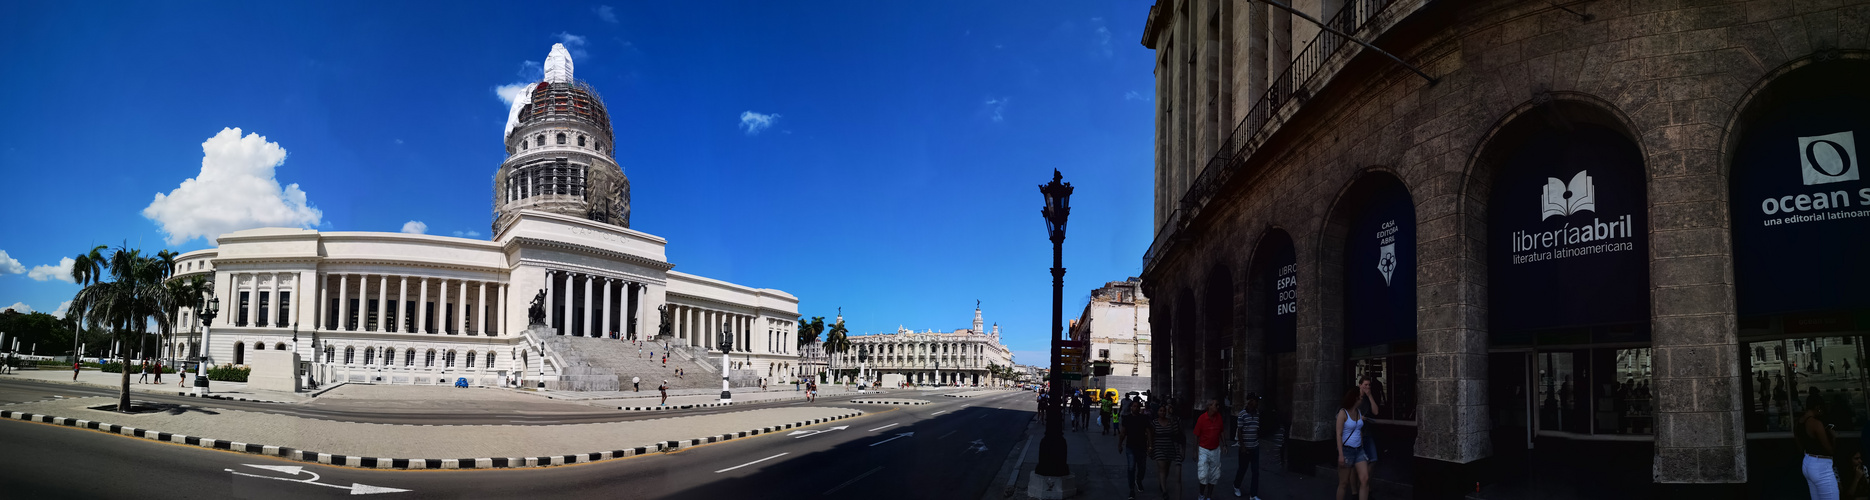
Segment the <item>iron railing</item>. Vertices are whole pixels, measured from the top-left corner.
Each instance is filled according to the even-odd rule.
[[[1328,30],[1321,30],[1319,34],[1303,48],[1250,109],[1192,182],[1177,206],[1157,233],[1154,241],[1145,254],[1143,265],[1146,270],[1173,243],[1175,235],[1235,176],[1241,173],[1243,162],[1235,161],[1250,156],[1254,151],[1249,150],[1252,140],[1263,132],[1276,114],[1288,103],[1297,99],[1302,102],[1301,92],[1324,68],[1327,61],[1347,45],[1354,46],[1349,40]],[[1339,32],[1355,35],[1396,0],[1349,0],[1344,7],[1324,24]]]

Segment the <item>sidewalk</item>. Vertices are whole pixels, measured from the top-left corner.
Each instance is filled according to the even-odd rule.
[[[89,409],[114,403],[114,398],[88,397],[11,404],[0,408],[10,414],[44,415],[39,421],[82,420],[102,430],[132,434],[142,437],[256,452],[267,446],[266,454],[302,453],[303,460],[355,465],[359,457],[384,457],[380,464],[374,458],[367,467],[391,467],[392,459],[419,464],[405,467],[421,468],[421,462],[483,457],[491,463],[482,467],[526,466],[526,460],[512,462],[503,457],[548,457],[544,464],[559,464],[549,457],[573,457],[566,460],[578,462],[648,453],[860,416],[865,412],[848,408],[825,406],[777,408],[621,422],[544,425],[419,425],[352,423],[275,414],[199,407],[172,407],[154,413],[127,414]],[[61,425],[84,426],[65,421]]]
[[[88,368],[82,371],[75,382],[68,366],[63,369],[37,370],[19,370],[0,375],[0,380],[9,379],[95,387],[121,391],[121,373],[110,373]],[[233,399],[241,399],[257,401],[299,403],[311,400],[318,393],[312,392],[293,393],[252,389],[242,382],[211,381],[210,395]],[[163,384],[139,383],[140,374],[131,373],[130,390],[134,393],[151,393],[169,395],[180,393],[192,394],[195,375],[189,374],[186,385],[178,386],[177,374],[163,374]],[[328,384],[320,390],[332,389],[339,384]],[[150,380],[156,379],[152,372]]]
[[[1125,484],[1128,474],[1124,456],[1117,448],[1115,428],[1110,436],[1101,434],[1101,428],[1088,427],[1081,431],[1071,431],[1069,418],[1062,421],[1067,451],[1067,464],[1077,482],[1078,492],[1072,499],[1085,500],[1122,500],[1129,498]],[[1262,447],[1259,497],[1266,500],[1334,498],[1336,477],[1310,477],[1285,471],[1270,461],[1272,454],[1270,448]],[[1028,476],[1038,462],[1038,444],[1045,431],[1044,421],[1034,418],[1027,428],[1025,450],[1015,451],[1024,457],[1011,478],[1002,473],[981,500],[1027,499]],[[1223,444],[1221,475],[1213,495],[1214,499],[1232,499],[1232,479],[1238,467],[1237,450]],[[1195,453],[1188,450],[1181,466],[1181,490],[1179,500],[1196,498],[1197,491]],[[1142,492],[1135,497],[1140,500],[1165,499],[1156,471],[1157,463],[1151,459],[1147,465]],[[1251,480],[1250,476],[1242,479],[1243,494]],[[1186,446],[1195,447],[1192,434]],[[1012,489],[1003,489],[1010,482]]]

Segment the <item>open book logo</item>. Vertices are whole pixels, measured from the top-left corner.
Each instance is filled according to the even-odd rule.
[[[1562,182],[1557,178],[1549,178],[1542,194],[1542,220],[1555,216],[1568,216],[1581,211],[1595,211],[1595,193],[1593,181],[1586,171],[1580,171],[1568,183]]]

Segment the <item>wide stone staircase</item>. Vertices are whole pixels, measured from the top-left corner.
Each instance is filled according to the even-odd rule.
[[[640,345],[634,342],[611,339],[550,335],[548,330],[535,331],[526,334],[543,347],[555,364],[563,363],[559,370],[559,381],[546,383],[548,389],[576,391],[615,391],[629,389],[631,377],[641,377],[645,389],[652,389],[665,378],[672,389],[689,388],[720,388],[719,355],[709,355],[703,348],[690,346],[672,346],[666,366],[661,360],[665,352],[661,342],[646,341]],[[757,377],[749,383],[744,383],[740,372],[753,373],[747,370],[737,370],[730,382],[735,386],[757,385]],[[685,372],[683,377],[676,377],[678,367]],[[655,357],[647,356],[653,350]]]

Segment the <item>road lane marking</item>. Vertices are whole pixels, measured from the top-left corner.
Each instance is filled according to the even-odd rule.
[[[891,423],[891,424],[868,430],[868,432],[873,432],[877,431],[898,425],[900,423]]]
[[[941,439],[953,434],[958,431],[951,431],[938,437],[938,439]]]
[[[762,462],[783,456],[789,454],[789,452],[785,453],[782,453],[736,466],[720,470],[715,471],[715,473],[720,473],[744,467]]]
[[[878,466],[829,490],[828,490],[822,495],[828,496],[843,488],[852,484],[879,471],[884,467]]]
[[[936,412],[930,415],[931,416],[936,416],[947,412],[947,410],[943,410],[945,411]]]
[[[905,437],[913,436],[914,432],[907,432],[905,433],[898,434],[891,438],[868,445],[872,447]]]
[[[223,469],[236,475],[258,478],[302,483],[341,489],[349,490],[351,495],[403,492],[407,492],[412,490],[374,486],[354,482],[349,486],[315,482],[322,477],[312,471],[304,470],[299,466],[282,466],[242,464],[248,466],[278,472],[282,472],[296,476],[302,472],[311,475],[311,479],[292,479],[244,473],[230,469]]]

